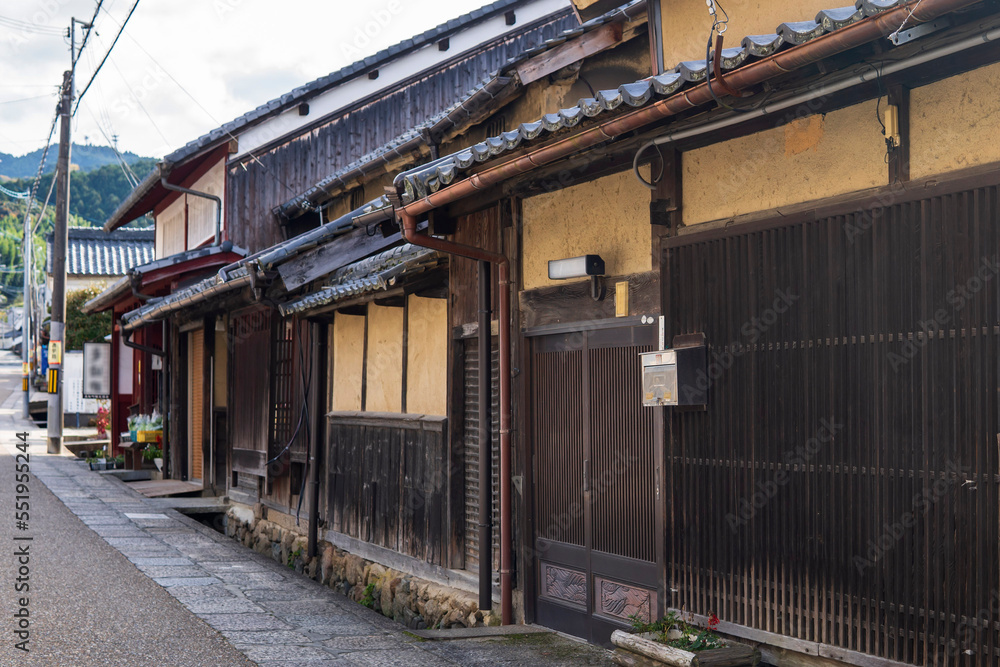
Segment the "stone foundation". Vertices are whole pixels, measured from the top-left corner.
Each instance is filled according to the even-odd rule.
[[[354,600],[414,629],[473,627],[499,624],[499,616],[479,610],[476,595],[439,585],[403,572],[393,570],[340,549],[325,541],[319,541],[316,559],[307,557],[307,537],[298,531],[260,517],[262,511],[232,507],[225,517],[225,534],[257,552],[287,566]]]

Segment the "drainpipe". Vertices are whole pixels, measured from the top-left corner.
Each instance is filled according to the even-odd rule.
[[[168,190],[184,193],[212,200],[216,203],[216,216],[214,240],[213,245],[218,246],[221,240],[221,222],[222,202],[220,197],[207,193],[171,184],[167,180],[167,175],[162,175],[160,181],[162,186]]]
[[[322,371],[327,367],[327,340],[323,325],[317,322],[310,322],[312,366],[310,384],[313,389],[308,397],[311,422],[308,426],[311,430],[310,434],[311,446],[309,453],[309,465],[307,489],[309,500],[307,555],[314,559],[318,554],[318,534],[320,490],[320,481],[319,468],[322,462],[322,453],[325,449],[325,415],[321,409],[321,397],[326,395],[326,373]]]
[[[479,367],[478,408],[479,428],[478,432],[479,446],[479,603],[480,609],[492,609],[492,525],[492,432],[491,397],[492,391],[491,372],[492,366],[491,351],[490,262],[480,260],[478,278],[478,339]]]
[[[135,331],[136,330],[126,331],[123,327],[121,330],[121,338],[125,346],[130,348],[149,353],[155,356],[164,357],[167,353],[163,350],[141,344],[135,343],[130,340]]]
[[[512,593],[511,570],[512,543],[511,524],[511,444],[510,439],[511,417],[510,292],[509,263],[503,254],[445,240],[417,232],[418,216],[434,208],[423,199],[397,210],[401,220],[401,232],[404,239],[411,244],[436,250],[442,252],[497,265],[498,271],[498,315],[500,437],[500,551],[501,618],[504,625],[512,624]],[[480,570],[484,569],[480,553]]]

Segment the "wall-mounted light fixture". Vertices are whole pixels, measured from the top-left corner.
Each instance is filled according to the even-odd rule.
[[[549,260],[548,265],[548,277],[552,280],[562,280],[591,277],[591,296],[596,301],[602,300],[605,295],[605,286],[602,278],[605,273],[605,261],[598,255],[586,255],[578,257],[556,260]]]

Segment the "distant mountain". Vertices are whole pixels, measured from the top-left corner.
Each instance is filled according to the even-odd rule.
[[[112,148],[108,146],[87,145],[73,144],[71,152],[71,163],[79,168],[79,172],[88,172],[103,166],[111,164],[117,164],[117,159]],[[0,182],[7,179],[30,178],[35,177],[43,149],[39,149],[22,156],[15,156],[0,152]],[[45,174],[54,171],[57,160],[58,145],[52,145],[46,158]],[[126,162],[131,165],[145,158],[130,152],[123,152],[122,154]]]
[[[92,226],[101,226],[114,211],[119,204],[132,190],[132,186],[118,164],[100,166],[90,171],[79,170],[71,172],[70,199],[70,213]],[[137,179],[141,180],[152,171],[156,163],[153,159],[140,158],[130,166]],[[17,192],[30,191],[33,181],[33,177],[8,181],[3,185],[8,189]],[[44,201],[52,179],[51,171],[41,178],[38,189],[38,200]],[[6,200],[13,205],[9,198],[0,192],[0,205]]]

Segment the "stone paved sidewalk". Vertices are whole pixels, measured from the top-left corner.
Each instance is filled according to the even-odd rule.
[[[408,633],[402,626],[246,548],[174,510],[162,510],[120,482],[88,470],[84,464],[66,456],[42,455],[32,454],[32,472],[85,524],[191,611],[221,633],[230,643],[259,665],[404,665],[411,667],[426,665],[611,665],[609,652],[553,634],[439,641],[424,641]]]

